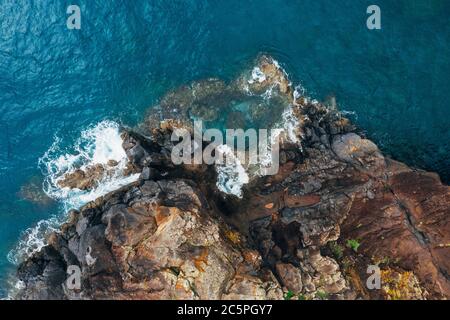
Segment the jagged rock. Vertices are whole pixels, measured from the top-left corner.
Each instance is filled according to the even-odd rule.
[[[244,91],[249,91],[255,94],[263,94],[269,90],[276,88],[282,95],[291,100],[293,97],[293,90],[286,73],[275,60],[268,56],[263,55],[258,60],[257,64],[252,70],[250,75],[245,74],[237,81],[237,85]]]
[[[450,290],[448,276],[450,268],[450,257],[449,253],[450,233],[449,212],[450,188],[442,185],[440,181],[436,175],[412,170],[393,161],[388,161],[387,173],[388,179],[377,182],[374,186],[375,199],[360,198],[355,201],[348,218],[343,225],[343,236],[348,239],[360,239],[361,244],[360,251],[367,256],[391,261],[395,265],[406,271],[413,271],[421,284],[430,294],[430,298],[448,297]]]
[[[328,295],[333,295],[344,294],[350,289],[344,277],[340,272],[340,268],[336,261],[329,257],[323,257],[318,250],[310,249],[308,250],[304,250],[300,258],[300,267],[310,280],[310,285],[312,284],[315,289],[314,291],[324,292]]]
[[[370,156],[376,153],[379,153],[378,147],[374,143],[367,139],[363,139],[355,133],[350,133],[345,135],[339,136],[335,136],[332,146],[332,149],[340,159],[349,162],[353,162],[364,157]]]
[[[258,278],[246,275],[247,276],[242,276],[236,277],[232,282],[229,290],[223,297],[224,300],[269,300],[267,299],[276,300],[281,300],[283,296],[283,293],[274,279],[268,282],[264,282]]]
[[[140,173],[139,181],[107,195],[70,214],[70,219],[42,250],[24,262],[19,268],[18,276],[24,286],[17,296],[24,299],[282,299],[284,289],[309,299],[394,299],[450,298],[450,211],[450,190],[433,174],[411,169],[382,155],[379,149],[336,110],[335,101],[331,107],[295,94],[286,74],[271,57],[261,56],[253,69],[229,84],[216,79],[201,81],[170,92],[150,112],[139,131],[123,130],[124,149],[129,159],[128,173]],[[192,132],[191,118],[203,117],[208,121],[227,121],[222,114],[230,114],[230,121],[271,128],[282,119],[281,113],[288,108],[290,131],[295,141],[282,140],[279,172],[272,176],[252,175],[242,192],[242,199],[224,194],[216,187],[217,173],[213,165],[175,165],[169,160],[173,144],[170,139],[173,129],[183,127]],[[76,265],[82,268],[82,289],[74,293],[63,284],[67,265]],[[368,265],[380,265],[385,283],[379,291],[365,288]],[[88,188],[93,181],[86,172],[78,172],[65,178],[67,186]]]
[[[106,170],[105,166],[99,164],[90,166],[84,169],[77,169],[73,172],[65,174],[65,175],[59,182],[58,180],[58,185],[63,188],[69,188],[73,189],[76,188],[82,190],[86,190],[94,188],[98,185],[99,181],[104,177]]]
[[[107,165],[110,167],[114,167],[118,165],[119,163],[115,160],[108,160]]]
[[[298,293],[302,291],[302,281],[301,272],[296,267],[291,264],[281,263],[277,263],[275,267],[279,278],[280,278],[282,284],[289,290],[295,293]]]
[[[35,277],[45,279],[39,286],[39,295],[32,298],[70,298],[62,291],[53,294],[53,287],[63,285],[65,277],[59,278],[57,284],[54,279],[46,279],[45,270],[50,268],[54,269],[52,261],[59,261],[59,274],[65,272],[61,267],[75,261],[66,261],[65,255],[61,255],[62,247],[72,253],[76,258],[75,264],[82,268],[82,286],[79,296],[86,299],[112,298],[169,299],[211,299],[230,298],[232,294],[256,298],[265,299],[270,295],[267,291],[280,287],[276,281],[263,279],[257,276],[262,270],[258,264],[249,265],[242,250],[221,234],[232,232],[210,212],[204,197],[192,181],[176,180],[163,180],[157,181],[147,180],[142,183],[100,200],[97,206],[86,206],[76,215],[74,219],[63,227],[65,232],[54,235],[59,243],[58,251],[53,244],[45,248],[36,258],[21,266],[22,273],[18,275],[27,285],[21,298],[29,298],[28,288],[34,292],[36,280],[24,271],[39,269]],[[52,253],[52,260],[38,261]],[[248,263],[247,268],[235,266]]]

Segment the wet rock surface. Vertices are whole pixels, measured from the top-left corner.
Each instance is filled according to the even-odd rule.
[[[94,188],[98,185],[99,181],[102,180],[106,173],[106,169],[105,166],[99,164],[97,165],[90,166],[84,169],[77,169],[73,172],[66,174],[60,182],[58,183],[60,187],[65,188],[75,189],[86,190]]]
[[[383,156],[380,150],[335,109],[294,93],[286,74],[273,59],[262,55],[254,68],[228,84],[216,79],[205,80],[170,92],[150,113],[139,129],[123,131],[124,148],[130,163],[129,171],[141,173],[139,181],[107,195],[71,213],[69,221],[51,236],[46,247],[20,265],[17,275],[23,286],[16,296],[22,299],[364,299],[441,299],[450,297],[450,188],[442,184],[437,175],[410,168]],[[216,187],[217,173],[213,165],[173,165],[169,157],[174,144],[170,140],[171,132],[178,127],[192,128],[192,118],[202,118],[213,123],[220,122],[225,109],[241,105],[242,101],[248,106],[260,105],[262,115],[272,106],[281,115],[280,105],[288,108],[295,127],[288,128],[297,139],[283,141],[280,152],[280,170],[273,176],[253,176],[243,188],[242,198],[224,194]],[[367,269],[372,264],[381,269],[381,289],[371,290],[366,286]],[[67,267],[76,265],[81,269],[81,288],[74,290],[67,287]],[[271,128],[282,118],[260,117],[261,123]],[[230,113],[239,124],[255,121],[258,115],[247,121],[241,114]]]

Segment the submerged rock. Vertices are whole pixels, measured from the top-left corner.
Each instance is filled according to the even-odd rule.
[[[229,84],[213,79],[198,82],[171,92],[152,110],[137,132],[127,130],[123,132],[123,147],[130,163],[129,171],[140,173],[139,181],[111,193],[71,213],[71,218],[50,239],[48,245],[20,265],[18,275],[24,286],[16,296],[23,299],[280,299],[284,297],[303,299],[450,299],[450,187],[442,185],[437,175],[409,168],[382,155],[380,150],[335,109],[295,94],[286,74],[272,58],[262,55],[254,68]],[[219,121],[225,109],[231,115],[227,120],[236,123],[259,121],[270,128],[282,125],[288,138],[281,143],[279,172],[271,177],[251,174],[240,190],[242,198],[225,193],[217,186],[218,170],[213,166],[188,164],[176,166],[169,159],[174,144],[169,139],[174,128],[185,127],[191,130],[191,118],[204,118],[209,122]],[[65,279],[68,266],[78,266],[81,271],[81,287],[75,290],[68,289]],[[370,290],[366,285],[368,266],[377,265],[381,271],[381,289]],[[260,116],[245,118],[245,108],[262,102]],[[272,104],[279,117],[263,117],[264,112]]]
[[[22,186],[17,194],[18,197],[24,200],[28,201],[41,207],[46,207],[54,203],[53,199],[47,196],[47,195],[43,190],[43,181],[41,177],[37,176],[33,176],[27,183]]]

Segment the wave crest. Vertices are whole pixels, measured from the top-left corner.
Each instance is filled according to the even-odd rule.
[[[67,212],[71,209],[77,209],[85,204],[133,182],[138,180],[139,174],[125,176],[124,171],[128,162],[127,156],[122,146],[123,141],[120,134],[120,125],[116,122],[105,120],[81,132],[80,138],[75,143],[68,152],[62,145],[62,140],[56,136],[54,143],[39,161],[39,165],[45,177],[43,188],[45,192],[49,197],[58,201],[61,205],[63,214],[39,221],[35,226],[24,231],[21,238],[15,248],[9,252],[7,257],[10,262],[17,265],[25,258],[41,250],[46,244],[46,239],[52,232],[57,231],[59,226],[65,221]],[[106,175],[100,180],[97,186],[91,190],[84,190],[64,188],[59,185],[59,181],[67,174],[77,169],[83,169],[96,164],[106,165],[111,159],[117,163],[112,174]]]

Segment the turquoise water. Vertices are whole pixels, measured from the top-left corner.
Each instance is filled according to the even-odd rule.
[[[153,104],[168,90],[189,81],[213,76],[231,79],[243,68],[249,66],[258,53],[266,52],[274,56],[286,69],[295,83],[301,83],[312,97],[322,99],[334,93],[341,108],[354,113],[352,117],[388,154],[411,165],[439,172],[446,181],[450,181],[450,97],[448,93],[450,76],[450,0],[376,0],[382,11],[382,31],[369,31],[366,27],[366,8],[375,1],[355,0],[306,0],[212,1],[150,0],[146,1],[42,0],[0,0],[0,297],[5,294],[7,272],[14,267],[6,258],[23,231],[60,210],[59,205],[37,206],[21,199],[17,194],[20,187],[41,174],[37,161],[59,137],[62,147],[72,145],[83,129],[104,119],[109,119],[131,125],[139,121],[145,109]],[[72,31],[66,29],[66,7],[74,3],[81,5],[82,30]]]

